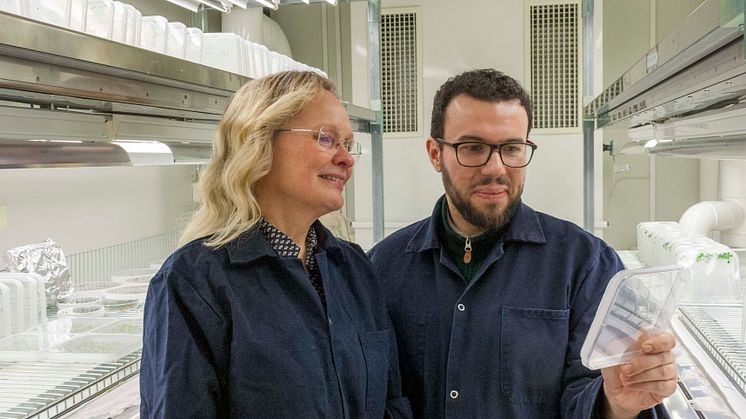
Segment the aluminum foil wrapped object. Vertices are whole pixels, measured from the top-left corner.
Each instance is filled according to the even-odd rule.
[[[36,273],[44,279],[48,307],[56,305],[57,301],[72,294],[74,290],[70,270],[64,253],[59,245],[51,239],[47,239],[45,242],[18,247],[5,251],[4,262],[9,272],[30,273]]]

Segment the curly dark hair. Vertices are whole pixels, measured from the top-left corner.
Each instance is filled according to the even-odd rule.
[[[489,102],[497,102],[513,100],[518,100],[527,113],[528,119],[528,133],[532,127],[533,108],[531,99],[519,82],[501,72],[494,69],[478,69],[465,72],[449,79],[443,84],[435,94],[432,113],[430,136],[434,138],[442,138],[444,130],[444,118],[446,108],[453,98],[459,95],[464,94],[476,99]]]

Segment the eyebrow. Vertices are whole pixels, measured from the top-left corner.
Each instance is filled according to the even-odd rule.
[[[491,143],[483,138],[475,136],[467,135],[463,135],[465,136],[458,137],[457,142],[478,142],[482,143],[491,144]],[[522,138],[511,138],[504,141],[502,141],[498,144],[513,143],[524,143],[527,141]]]

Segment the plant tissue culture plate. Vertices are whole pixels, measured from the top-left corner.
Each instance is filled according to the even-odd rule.
[[[635,269],[620,271],[609,282],[581,350],[581,358],[583,365],[590,369],[595,370],[626,363],[640,353],[640,345],[646,336],[656,335],[670,328],[670,321],[678,306],[678,302],[684,294],[689,275],[685,268],[677,266]]]

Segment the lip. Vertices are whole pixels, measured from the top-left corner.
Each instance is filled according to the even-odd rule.
[[[508,195],[508,187],[481,187],[474,190],[473,194],[479,198],[492,201],[500,200],[506,198]]]
[[[337,188],[337,189],[342,190],[345,185],[347,180],[347,176],[338,174],[326,173],[318,175],[322,180],[329,183]]]

